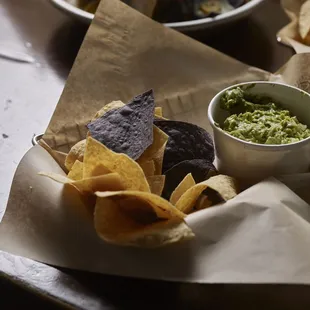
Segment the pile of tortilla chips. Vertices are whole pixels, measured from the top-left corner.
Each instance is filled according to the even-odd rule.
[[[153,91],[150,90],[132,99],[127,105],[120,101],[114,101],[102,108],[87,126],[89,131],[86,138],[72,147],[65,160],[65,166],[68,171],[67,177],[51,173],[41,172],[40,174],[73,187],[83,196],[93,219],[96,232],[104,241],[119,245],[146,247],[157,247],[192,238],[194,234],[184,220],[187,214],[203,209],[232,198],[237,194],[235,180],[227,176],[218,175],[212,163],[214,159],[214,151],[211,137],[204,129],[192,124],[164,119],[161,107],[155,107]]]
[[[302,5],[299,14],[299,32],[302,42],[307,45],[310,45],[310,0],[306,0]]]

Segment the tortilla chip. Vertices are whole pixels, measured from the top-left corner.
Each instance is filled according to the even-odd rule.
[[[107,112],[111,110],[120,108],[124,106],[126,104],[119,100],[115,101],[113,101],[109,103],[99,110],[95,115],[91,121],[93,121],[99,118],[105,114]],[[155,107],[154,112],[154,116],[161,118],[163,118],[162,111],[162,107]]]
[[[214,161],[214,150],[212,138],[208,132],[202,128],[190,123],[168,120],[160,120],[156,119],[153,124],[157,126],[169,136],[168,142],[165,150],[163,166],[163,173],[175,165],[183,161],[197,159],[201,158],[206,159],[211,163]]]
[[[154,165],[154,170],[155,168],[153,175],[161,175],[162,173],[162,166],[164,153],[168,139],[169,137],[161,130],[157,127],[153,125],[153,141],[152,145],[147,148],[137,161],[140,165],[140,166],[144,167],[145,164],[150,161],[153,161]]]
[[[188,173],[184,178],[172,193],[170,199],[171,204],[175,205],[180,198],[185,192],[196,184],[194,179],[193,178],[191,173]]]
[[[105,114],[107,112],[111,110],[120,108],[124,106],[126,104],[119,100],[115,101],[113,101],[107,104],[98,111],[95,115],[92,120],[93,121],[99,118]]]
[[[98,192],[94,193],[99,197],[104,198],[109,198],[115,200],[121,200],[127,198],[133,198],[137,199],[144,204],[147,205],[147,209],[152,210],[156,213],[157,217],[161,219],[170,219],[174,218],[183,219],[186,215],[180,211],[171,204],[166,200],[157,195],[150,193],[138,191],[126,191],[110,192],[107,191],[103,192]]]
[[[168,119],[163,117],[162,108],[163,107],[155,107],[155,114],[154,112],[155,116],[155,119],[168,120]]]
[[[306,38],[310,31],[310,2],[309,0],[305,2],[304,2],[302,6],[301,7],[299,17],[299,30],[300,36],[304,39]]]
[[[84,154],[86,143],[86,139],[84,139],[75,144],[71,149],[66,157],[65,164],[66,168],[70,171],[72,167],[76,160],[78,160],[81,162],[83,162]]]
[[[162,111],[162,107],[155,107],[154,115],[158,117],[162,117],[163,116]]]
[[[132,204],[128,201],[122,204],[118,201],[110,198],[97,198],[94,215],[94,221],[95,229],[99,237],[105,241],[114,244],[126,246],[134,246],[139,247],[154,248],[192,238],[194,235],[190,228],[181,220],[177,219],[164,220],[162,221],[151,223],[146,223],[140,219],[141,214],[148,217],[146,206],[141,205],[140,209],[132,209]]]
[[[206,196],[211,205],[212,206],[216,205],[220,203],[225,202],[225,201],[221,195],[216,191],[208,187],[208,188],[204,190],[201,196]]]
[[[38,174],[38,175],[45,176],[59,183],[66,184],[72,183],[76,181],[70,179],[66,176],[60,175],[55,173],[49,172],[40,171]]]
[[[91,177],[93,177],[107,174],[112,173],[112,171],[104,166],[105,165],[99,164],[97,165],[96,165],[94,169],[91,172]]]
[[[155,165],[153,160],[149,160],[151,161],[147,161],[140,163],[139,164],[142,169],[143,170],[146,177],[153,176],[155,172]]]
[[[165,180],[165,176],[163,175],[153,175],[155,176],[151,176],[147,177],[147,180],[149,184],[151,190],[151,194],[152,193],[156,195],[161,196],[163,188],[164,188]]]
[[[98,191],[113,191],[124,190],[125,186],[121,179],[120,175],[116,173],[112,173],[108,174],[84,179],[70,183],[75,187],[81,192],[94,193]]]
[[[92,177],[79,180],[75,181],[68,178],[64,176],[53,173],[39,172],[39,175],[45,176],[59,183],[72,185],[82,193],[88,193],[92,194],[98,191],[115,191],[124,190],[125,188],[124,184],[121,179],[120,175],[116,173],[112,173],[100,176]]]
[[[209,187],[214,190],[218,192],[225,201],[234,198],[237,194],[236,182],[233,178],[223,175],[218,175],[212,177],[207,180],[195,185],[186,191],[179,199],[176,204],[176,208],[185,213],[188,214],[192,212],[199,197],[206,188]]]
[[[68,154],[67,154],[63,152],[53,150],[43,139],[38,140],[38,144],[44,148],[54,159],[57,162],[64,172],[68,173],[68,170],[65,165],[65,161]]]
[[[77,160],[76,160],[71,169],[69,173],[68,174],[68,178],[72,180],[81,180],[83,177],[83,163],[81,161]]]
[[[195,210],[201,210],[209,207],[212,206],[212,202],[207,198],[209,197],[203,194],[201,194],[197,200],[196,204],[195,205]]]
[[[139,163],[144,163],[142,162],[153,160],[155,156],[163,146],[167,143],[169,136],[166,134],[156,126],[153,126],[153,141],[151,145],[147,148],[137,161]]]
[[[154,100],[153,91],[150,90],[133,98],[132,101],[120,108],[111,110],[105,113],[99,118],[89,123],[87,126],[92,137],[102,143],[107,147],[117,153],[123,153],[135,160],[139,158],[146,149],[152,144],[153,140]]]
[[[226,201],[231,199],[235,197],[238,193],[238,188],[236,180],[234,178],[224,175],[218,175],[210,178],[206,181],[209,188],[210,188],[215,191]]]
[[[54,156],[54,158],[56,161],[64,171],[65,172],[67,172],[67,169],[64,164],[68,154],[60,151],[53,150]]]
[[[153,159],[155,167],[155,175],[160,175],[162,174],[163,166],[164,155],[167,143],[167,140],[164,144],[154,156]]]
[[[310,33],[303,39],[303,43],[307,45],[310,45]]]
[[[99,165],[103,166],[112,172],[118,173],[124,183],[126,189],[131,190],[136,190],[146,192],[150,192],[149,186],[142,169],[137,163],[125,154],[119,154],[114,152],[110,150],[104,145],[94,139],[90,137],[88,137],[84,157],[84,167],[83,174],[84,178],[91,177],[92,175],[92,171]]]
[[[142,233],[135,234],[129,244],[129,245],[138,247],[149,248],[156,248],[166,246],[173,243],[181,242],[189,240],[195,237],[194,233],[192,231],[185,222],[182,222],[170,220],[162,223],[153,224],[151,227],[147,227]]]
[[[189,189],[180,197],[175,206],[179,210],[184,213],[188,214],[192,212],[195,206],[195,204],[197,200],[201,194],[207,187],[208,185],[205,183],[208,181],[205,181],[198,184],[197,184]]]
[[[118,191],[124,189],[124,185],[121,180],[120,176],[116,173],[107,174],[107,175],[88,178],[76,181],[71,180],[60,175],[55,174],[51,173],[47,173],[41,172],[40,175],[46,176],[60,183],[72,185],[82,193],[94,193],[97,191]]]
[[[179,163],[174,166],[165,172],[166,177],[166,181],[162,196],[166,199],[170,198],[172,193],[189,172],[191,174],[196,183],[204,182],[203,181],[208,179],[208,178],[217,174],[216,168],[214,166],[208,159],[194,159],[192,160],[187,160]]]

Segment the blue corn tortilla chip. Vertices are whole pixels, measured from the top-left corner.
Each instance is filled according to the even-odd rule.
[[[169,137],[164,155],[163,166],[163,173],[177,164],[186,160],[201,159],[206,159],[211,165],[214,160],[214,148],[212,139],[209,133],[199,126],[189,123],[178,121],[154,119],[154,124],[167,134]]]
[[[152,144],[153,140],[153,132],[154,110],[155,108],[153,90],[150,90],[133,98],[129,103],[122,107],[108,111],[104,115],[88,124],[87,127],[92,137],[102,143],[114,152],[127,154],[130,157],[135,160],[139,158],[146,148]]]
[[[191,160],[187,160],[179,163],[171,168],[165,172],[165,185],[161,196],[169,200],[171,194],[188,173],[191,173],[196,183],[199,183],[203,181],[208,179],[208,178],[217,174],[216,168],[214,166],[208,159],[195,159]]]

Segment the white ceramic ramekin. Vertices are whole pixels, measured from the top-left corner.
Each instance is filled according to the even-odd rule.
[[[269,96],[277,102],[284,108],[288,109],[301,122],[310,128],[310,95],[298,88],[279,83],[255,81],[255,82],[237,84],[227,88],[218,93],[211,101],[208,110],[208,118],[213,129],[216,158],[216,164],[219,171],[237,178],[242,181],[249,183],[255,183],[267,177],[281,175],[308,172],[310,164],[310,138],[305,139],[296,143],[280,145],[265,145],[247,142],[234,137],[223,131],[217,124],[222,124],[229,115],[228,111],[221,109],[220,104],[220,99],[226,90],[237,87],[246,88],[248,92],[255,94]]]

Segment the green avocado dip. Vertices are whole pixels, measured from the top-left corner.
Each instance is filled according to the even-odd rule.
[[[288,110],[281,108],[280,104],[273,102],[272,98],[250,94],[238,87],[226,91],[221,98],[221,108],[229,111],[231,115],[225,120],[222,129],[229,134],[244,141],[261,144],[287,144],[300,141],[310,136],[310,131],[307,126],[299,122],[297,118],[291,114]]]

